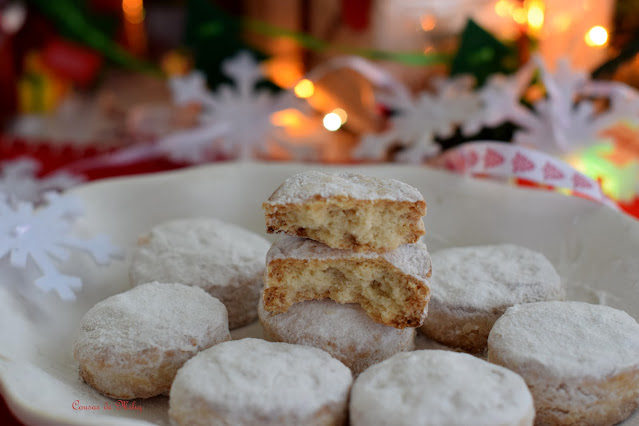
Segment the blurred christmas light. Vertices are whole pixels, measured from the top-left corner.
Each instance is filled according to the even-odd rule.
[[[122,0],[122,7],[125,19],[129,22],[135,24],[141,23],[144,19],[144,15],[143,0]]]
[[[296,84],[294,88],[294,92],[298,97],[303,98],[308,98],[312,96],[315,91],[314,83],[307,79],[303,79]]]
[[[585,36],[585,41],[588,45],[592,47],[599,46],[603,46],[607,43],[608,37],[608,33],[606,29],[602,26],[594,26],[589,30]]]
[[[527,23],[528,19],[528,14],[525,8],[521,7],[520,7],[516,9],[515,9],[512,15],[514,21],[519,24],[522,25]]]
[[[347,120],[348,117],[346,112],[345,110],[341,108],[337,108],[332,111],[332,113],[336,114],[340,117],[341,123],[342,124],[344,124]]]
[[[262,62],[261,66],[268,79],[278,86],[287,89],[293,88],[300,80],[304,76],[303,65],[299,59],[290,57],[283,56],[281,57],[276,56],[266,61]]]
[[[534,30],[538,30],[542,28],[544,21],[544,14],[543,3],[537,1],[533,1],[527,6],[528,10],[527,15],[527,20],[530,27]]]
[[[192,64],[190,59],[188,55],[177,50],[170,50],[162,56],[160,63],[161,63],[161,67],[165,74],[169,76],[179,76],[186,75],[190,70]]]
[[[144,13],[143,0],[122,0],[122,7],[124,18],[124,31],[125,45],[129,51],[135,55],[142,55],[145,53],[147,45],[147,38],[144,23]]]
[[[330,131],[334,131],[338,130],[341,126],[342,124],[342,120],[340,116],[336,113],[335,112],[331,112],[331,113],[326,114],[323,119],[323,124],[326,129]]]
[[[270,119],[272,124],[276,126],[283,127],[297,127],[301,125],[303,121],[303,114],[299,110],[291,108],[287,108],[289,109],[282,110],[272,114]]]
[[[495,5],[495,11],[499,16],[504,17],[510,15],[512,11],[513,7],[513,6],[509,1],[505,0],[499,0]]]
[[[420,25],[423,31],[430,31],[436,27],[437,21],[436,17],[430,14],[426,14],[421,16],[420,21]]]

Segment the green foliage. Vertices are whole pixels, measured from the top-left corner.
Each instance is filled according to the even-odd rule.
[[[233,56],[240,50],[249,50],[259,59],[264,59],[264,55],[249,47],[242,39],[242,22],[237,18],[227,13],[218,7],[212,2],[205,0],[188,0],[186,5],[187,9],[184,42],[194,56],[195,68],[205,73],[209,85],[212,89],[223,82],[228,81],[227,77],[223,74],[220,65],[223,60]]]
[[[461,36],[460,44],[457,52],[452,61],[451,71],[451,75],[466,74],[474,75],[480,87],[490,75],[497,73],[502,73],[509,74],[515,71],[518,67],[517,58],[517,50],[512,46],[508,46],[500,41],[472,20],[468,20],[467,24]]]
[[[118,65],[138,71],[159,72],[153,65],[141,60],[137,59],[116,43],[103,31],[113,24],[108,20],[89,13],[86,9],[84,2],[77,0],[30,0],[31,4],[35,5],[41,13],[51,20],[61,35],[69,39],[92,48],[104,55],[106,59]]]

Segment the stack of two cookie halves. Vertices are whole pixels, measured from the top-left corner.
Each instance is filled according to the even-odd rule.
[[[268,233],[286,234],[271,246],[266,259],[265,285],[259,309],[259,316],[267,339],[314,346],[325,350],[349,366],[355,375],[398,352],[414,349],[415,327],[419,327],[425,319],[430,295],[428,280],[431,274],[431,261],[426,246],[418,241],[425,231],[422,218],[426,213],[426,204],[422,195],[413,187],[392,179],[382,179],[350,173],[305,172],[288,178],[263,205]]]

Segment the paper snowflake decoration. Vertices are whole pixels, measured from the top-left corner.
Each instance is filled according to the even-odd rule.
[[[639,92],[632,87],[620,82],[612,81],[589,81],[582,91],[585,96],[609,99],[610,105],[607,116],[611,126],[622,120],[633,127],[639,126]]]
[[[472,82],[466,77],[459,77],[447,81],[440,80],[436,83],[434,93],[428,92],[421,92],[412,98],[388,96],[382,95],[378,97],[382,104],[394,111],[387,130],[379,134],[373,134],[365,135],[354,153],[355,158],[364,159],[378,159],[383,157],[392,146],[399,146],[404,148],[397,156],[398,161],[411,162],[421,162],[424,158],[436,155],[440,150],[440,146],[436,142],[436,137],[451,137],[457,127],[478,112],[479,101],[470,89]]]
[[[558,63],[558,67],[555,73],[549,72],[542,60],[536,56],[535,61],[540,71],[540,76],[547,93],[547,97],[536,102],[533,106],[534,114],[513,121],[522,129],[516,132],[513,139],[515,143],[530,146],[552,154],[564,154],[593,144],[602,140],[601,134],[604,129],[612,124],[616,118],[617,110],[601,112],[597,111],[593,102],[587,99],[579,99],[584,95],[587,85],[587,77],[583,72],[571,69],[567,61],[563,60]]]
[[[509,121],[515,123],[528,122],[532,120],[532,114],[521,104],[520,100],[525,90],[528,86],[535,70],[534,63],[530,62],[512,76],[497,74],[490,77],[484,86],[476,92],[481,106],[476,113],[462,124],[462,133],[467,136],[475,134],[485,127],[494,127]]]
[[[184,105],[193,102],[203,102],[207,95],[207,91],[206,80],[204,74],[198,71],[194,71],[187,75],[180,77],[174,77],[169,79],[169,86],[174,103],[178,105]]]
[[[54,190],[59,191],[65,190],[82,182],[82,179],[64,171],[55,173],[41,179],[37,179],[36,175],[41,165],[35,160],[28,158],[18,158],[20,159],[4,162],[0,170],[0,194],[12,200],[28,201],[34,203],[38,203],[42,201],[42,197],[45,192]]]
[[[264,77],[259,65],[249,53],[241,52],[236,56],[223,62],[221,71],[233,81],[233,85],[223,84],[214,92],[210,92],[206,89],[203,76],[198,73],[172,80],[170,86],[176,103],[198,102],[204,107],[199,119],[199,124],[196,128],[171,134],[161,139],[158,143],[159,150],[173,160],[195,163],[205,161],[209,153],[213,152],[230,157],[244,159],[267,154],[269,143],[276,143],[288,150],[294,149],[285,130],[272,122],[272,115],[277,112],[294,106],[294,97],[286,92],[274,94],[265,89],[259,90],[255,87]]]
[[[33,204],[28,202],[9,203],[6,199],[0,199],[0,259],[4,261],[7,256],[12,267],[26,268],[30,258],[43,275],[34,282],[38,288],[46,292],[53,290],[64,300],[75,300],[75,292],[83,286],[80,278],[63,274],[57,269],[55,261],[66,261],[70,254],[69,249],[81,250],[90,254],[97,263],[103,265],[109,263],[110,259],[119,257],[119,252],[109,241],[108,237],[99,235],[89,240],[80,239],[69,235],[75,218],[82,212],[77,200],[68,196],[61,196],[55,193],[47,193],[43,195],[47,204],[35,210]]]

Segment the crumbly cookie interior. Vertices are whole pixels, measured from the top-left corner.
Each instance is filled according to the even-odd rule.
[[[333,259],[314,261],[295,259],[280,259],[270,262],[267,268],[267,286],[264,291],[264,308],[268,311],[278,313],[286,312],[294,303],[309,300],[330,299],[340,303],[358,303],[374,321],[397,328],[416,327],[422,324],[425,317],[425,311],[429,298],[429,289],[422,281],[405,274],[386,262],[367,259],[355,259],[351,260]]]
[[[395,249],[401,244],[414,243],[425,233],[422,218],[425,213],[425,203],[402,202],[383,200],[357,200],[346,197],[331,199],[315,199],[301,204],[265,205],[267,227],[268,233],[283,233],[314,239],[334,248],[349,249],[360,252],[365,251],[385,252]]]

